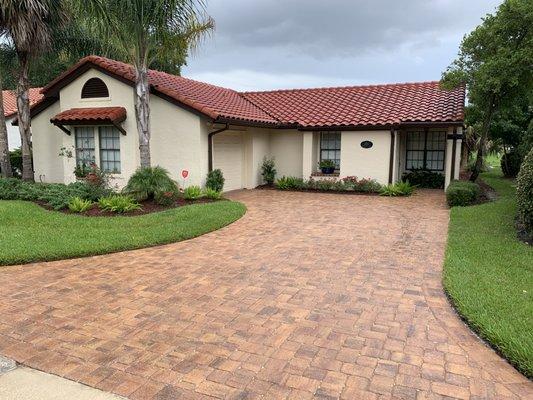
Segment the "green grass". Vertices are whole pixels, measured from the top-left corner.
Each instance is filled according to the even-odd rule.
[[[145,247],[179,241],[195,237],[220,228],[240,218],[246,211],[245,205],[237,202],[224,201],[186,206],[165,211],[138,216],[96,217],[87,217],[46,210],[34,203],[21,201],[0,201],[0,265],[5,265],[61,259],[100,254]]]
[[[456,207],[451,210],[448,244],[444,270],[444,286],[458,311],[472,328],[529,378],[533,378],[533,248],[518,240],[514,224],[516,209],[514,182],[503,178],[499,170],[482,174],[482,179],[496,190],[499,196],[495,202],[469,207]]]

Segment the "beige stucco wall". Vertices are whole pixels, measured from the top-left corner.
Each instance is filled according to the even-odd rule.
[[[341,133],[341,153],[340,176],[356,176],[360,178],[372,178],[383,184],[387,184],[389,176],[390,150],[390,131],[346,131]],[[373,146],[369,149],[365,149],[360,146],[360,143],[366,140],[373,142]]]
[[[18,148],[21,147],[21,139],[20,135],[19,128],[18,126],[13,126],[12,123],[15,120],[16,116],[14,116],[7,119],[6,120],[6,127],[8,135],[8,142],[9,150],[13,150]]]
[[[270,139],[271,151],[271,155],[275,158],[278,177],[287,176],[303,177],[302,164],[303,166],[303,136],[302,132],[295,130],[272,130]]]
[[[34,177],[37,182],[49,182],[64,183],[64,160],[59,155],[61,147],[63,147],[63,142],[68,136],[58,128],[49,123],[50,118],[57,114],[60,108],[59,102],[56,102],[31,121],[32,129],[33,158],[34,166]]]

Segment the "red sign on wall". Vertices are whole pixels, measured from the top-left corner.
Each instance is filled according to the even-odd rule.
[[[182,170],[181,174],[184,179],[188,177],[189,171],[187,170]]]

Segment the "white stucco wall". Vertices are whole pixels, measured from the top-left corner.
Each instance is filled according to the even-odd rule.
[[[10,151],[18,148],[21,147],[21,139],[20,135],[19,128],[18,126],[13,126],[12,123],[16,117],[17,116],[13,116],[7,119],[6,120],[6,125],[8,136],[8,143],[9,149]]]
[[[390,131],[346,131],[341,133],[341,150],[340,177],[355,176],[359,178],[369,178],[377,180],[380,184],[387,184],[389,176],[390,150]],[[365,149],[360,146],[362,141],[370,141],[374,144],[371,148]]]
[[[271,155],[276,159],[277,177],[288,176],[303,177],[303,172],[302,168],[303,162],[303,136],[302,132],[295,130],[272,130],[270,139],[271,149]]]

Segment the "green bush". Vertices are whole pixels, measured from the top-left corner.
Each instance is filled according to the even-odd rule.
[[[202,191],[200,187],[198,186],[190,186],[184,189],[184,198],[188,200],[193,200],[197,199],[202,196]]]
[[[70,201],[68,207],[72,212],[81,213],[86,211],[92,206],[93,202],[89,200],[82,199],[79,197],[72,197]]]
[[[110,195],[112,196],[103,197],[98,200],[99,208],[104,211],[108,211],[118,213],[124,213],[131,212],[136,210],[141,209],[141,205],[135,201],[133,197],[129,195]]]
[[[372,193],[378,193],[382,190],[382,185],[377,182],[376,180],[363,178],[364,179],[359,179],[355,176],[348,176],[342,179],[342,181],[344,184],[345,190],[352,190],[357,192]]]
[[[204,196],[209,199],[216,200],[221,199],[222,195],[223,194],[219,191],[214,190],[210,188],[206,188],[203,193],[204,193]]]
[[[282,176],[284,177],[279,178],[276,183],[276,187],[281,190],[301,190],[305,188],[306,188],[306,184],[302,178],[293,177],[289,176],[288,177]]]
[[[176,191],[157,191],[154,195],[154,200],[158,205],[165,206],[169,206],[173,205],[176,201],[178,197],[178,192]]]
[[[9,154],[11,167],[13,174],[14,177],[21,177],[22,175],[22,152],[21,148],[17,148],[17,149],[10,151]]]
[[[218,192],[222,192],[223,190],[225,179],[221,170],[219,169],[213,169],[215,170],[209,172],[207,176],[206,183],[206,187],[216,191]]]
[[[502,157],[500,162],[502,171],[505,177],[512,177],[512,178],[516,177],[520,169],[520,166],[522,162],[522,158],[520,154],[516,151],[512,151],[508,153],[505,153]]]
[[[525,157],[517,177],[517,184],[516,195],[519,221],[524,227],[529,235],[533,235],[533,150],[532,148],[526,157]]]
[[[466,206],[471,205],[478,201],[479,197],[481,193],[480,187],[475,183],[467,181],[452,181],[446,190],[446,196],[447,202],[450,207],[459,206]]]
[[[271,185],[274,183],[276,174],[277,174],[277,171],[275,167],[275,162],[274,158],[268,158],[265,156],[262,163],[261,168],[261,174],[263,179],[266,184]]]
[[[314,181],[314,188],[317,190],[321,191],[325,191],[336,190],[336,181],[331,179],[319,179]]]
[[[177,190],[177,183],[170,178],[168,171],[161,167],[158,166],[154,167],[139,168],[130,178],[123,192],[134,197],[137,201],[141,201],[154,198],[157,192],[172,192]]]
[[[412,185],[423,188],[428,188],[437,189],[444,188],[445,177],[442,173],[421,169],[415,170],[403,174],[402,180],[410,182]]]
[[[15,200],[20,199],[19,194],[20,186],[24,183],[20,179],[12,178],[4,179],[6,178],[0,178],[0,200]]]
[[[400,196],[407,196],[411,195],[414,191],[415,187],[408,182],[410,181],[401,181],[396,183],[383,186],[380,191],[380,195],[393,197]]]

